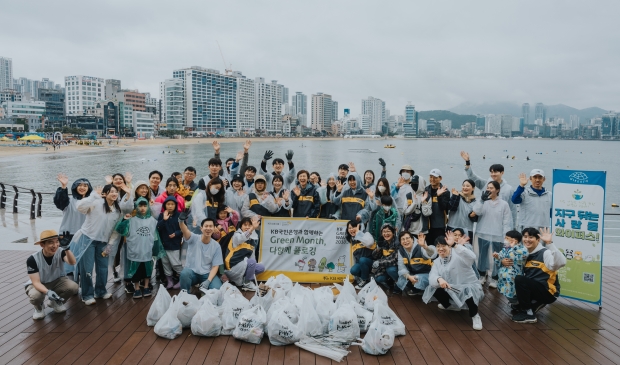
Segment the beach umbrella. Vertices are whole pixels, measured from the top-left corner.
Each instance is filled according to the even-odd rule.
[[[37,135],[28,135],[30,136],[23,137],[19,140],[22,141],[39,141],[44,140],[44,138]]]
[[[12,139],[10,139],[5,136],[4,136],[0,138],[0,141],[9,141]]]

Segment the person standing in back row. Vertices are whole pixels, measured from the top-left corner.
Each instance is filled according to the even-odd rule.
[[[511,198],[514,204],[520,204],[520,208],[518,220],[518,231],[522,231],[526,227],[534,227],[538,229],[550,227],[552,200],[552,193],[544,188],[543,184],[545,180],[545,175],[543,170],[539,169],[533,169],[530,173],[531,186],[527,187],[527,178],[525,173],[521,173],[519,176],[520,183]]]
[[[430,184],[425,188],[432,203],[432,213],[428,218],[429,226],[428,233],[426,237],[429,244],[434,245],[437,238],[445,235],[446,229],[446,224],[448,220],[448,212],[450,208],[450,193],[447,187],[441,185],[442,173],[439,169],[432,169],[430,172]]]
[[[512,223],[510,229],[515,229],[517,222],[517,207],[512,201],[512,197],[514,193],[514,188],[503,179],[504,171],[504,166],[500,164],[494,164],[489,167],[490,177],[486,180],[475,174],[471,166],[470,157],[468,153],[464,151],[461,151],[461,156],[465,161],[465,171],[468,179],[470,179],[474,181],[477,188],[484,192],[486,189],[488,182],[495,181],[499,184],[501,189],[500,198],[508,203],[512,218]]]

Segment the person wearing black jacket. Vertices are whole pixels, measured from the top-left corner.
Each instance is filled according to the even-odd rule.
[[[428,218],[428,233],[426,237],[429,245],[434,245],[437,237],[445,236],[446,225],[448,220],[448,212],[450,208],[450,193],[447,188],[441,184],[442,174],[439,169],[432,169],[430,172],[430,183],[426,188],[428,195],[428,199],[431,199],[432,203],[432,213]]]
[[[309,182],[309,173],[305,170],[300,170],[297,174],[297,179],[299,183],[292,189],[293,205],[293,217],[318,218],[320,211],[320,196],[315,186]]]
[[[180,214],[177,208],[177,202],[174,196],[169,196],[163,203],[162,212],[158,218],[157,229],[165,251],[166,251],[166,256],[162,258],[162,264],[167,281],[166,289],[173,289],[171,288],[180,289],[179,281],[175,284],[173,278],[174,272],[179,276],[183,268],[181,260],[181,248],[183,235],[181,231],[178,218]]]
[[[68,178],[65,174],[59,173],[57,178],[61,185],[57,190],[53,200],[56,207],[63,212],[63,215],[60,227],[60,244],[64,247],[71,242],[74,234],[80,229],[87,216],[77,210],[77,202],[80,200],[89,196],[93,189],[89,181],[85,178],[81,178],[74,181],[71,187],[71,195],[67,188],[68,182]]]

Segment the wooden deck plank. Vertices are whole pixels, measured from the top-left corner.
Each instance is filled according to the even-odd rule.
[[[147,333],[143,332],[134,332],[127,341],[126,340],[119,350],[112,354],[112,357],[105,364],[116,365],[122,364],[125,360],[132,352],[143,339]]]

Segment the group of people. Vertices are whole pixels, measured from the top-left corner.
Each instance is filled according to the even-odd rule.
[[[248,291],[256,291],[255,276],[266,269],[258,260],[261,239],[257,233],[263,217],[291,217],[347,220],[346,234],[355,262],[350,271],[359,290],[373,279],[393,294],[421,295],[424,302],[436,300],[441,310],[468,310],[476,330],[483,329],[477,308],[484,295],[483,285],[498,289],[506,298],[513,311],[512,321],[534,324],[537,311],[556,300],[560,292],[557,272],[566,262],[565,256],[553,245],[550,230],[551,192],[544,188],[545,174],[540,168],[519,176],[519,186],[515,189],[504,180],[504,166],[491,164],[487,180],[474,173],[468,152],[460,152],[465,164],[465,177],[460,190],[442,185],[442,172],[435,167],[428,175],[416,174],[411,165],[403,165],[392,183],[387,180],[385,161],[380,157],[380,179],[371,169],[359,174],[352,162],[340,164],[336,172],[322,178],[318,172],[295,168],[292,149],[284,153],[285,161],[267,149],[258,168],[247,163],[252,142],[247,140],[235,157],[221,161],[219,142],[213,141],[214,155],[208,162],[208,174],[201,178],[193,166],[165,177],[159,170],[150,172],[147,180],[134,182],[131,173],[108,175],[105,186],[93,188],[86,178],[75,180],[70,187],[67,175],[58,174],[60,184],[53,201],[63,213],[60,232],[46,231],[41,234],[42,251],[28,258],[29,282],[26,289],[35,310],[33,318],[44,318],[43,303],[47,296],[49,306],[56,312],[64,311],[63,301],[78,292],[86,306],[111,297],[105,288],[110,271],[116,282],[125,281],[125,290],[135,298],[150,297],[153,281],[159,279],[169,289],[218,289],[224,281],[229,281]],[[272,159],[272,172],[266,168]]]

